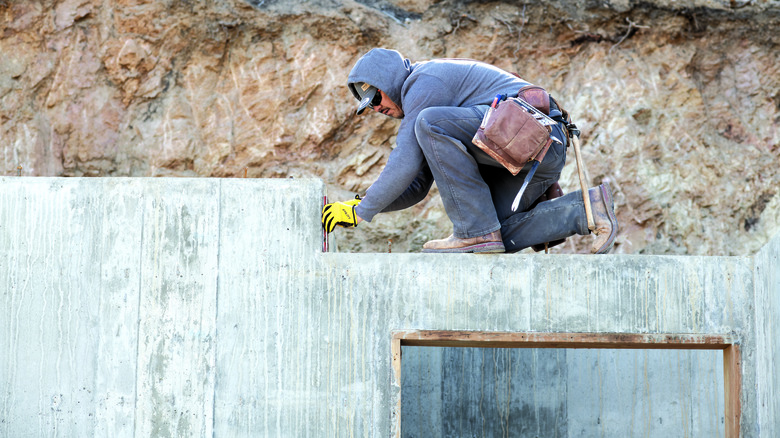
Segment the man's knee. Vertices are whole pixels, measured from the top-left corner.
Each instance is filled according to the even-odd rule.
[[[435,113],[434,108],[427,108],[420,111],[415,120],[415,134],[420,145],[424,147],[424,144],[428,144],[424,140],[432,135],[435,123],[431,122],[437,118],[434,117]]]

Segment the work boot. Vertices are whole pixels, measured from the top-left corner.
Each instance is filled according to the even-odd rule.
[[[458,238],[451,234],[447,239],[433,240],[428,242],[423,245],[423,253],[502,253],[506,251],[502,241],[500,230],[498,230],[482,236],[471,238]]]
[[[591,249],[591,253],[598,254],[606,254],[612,247],[618,231],[618,223],[614,211],[614,206],[611,188],[605,181],[602,185],[588,190],[590,199],[595,227],[594,233],[597,237],[593,243]]]

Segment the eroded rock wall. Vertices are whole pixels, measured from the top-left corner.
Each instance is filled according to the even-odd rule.
[[[737,255],[753,253],[780,230],[780,171],[780,35],[780,1],[610,1],[562,0],[550,2],[384,1],[328,1],[220,0],[215,2],[106,0],[20,1],[0,0],[0,150],[3,175],[46,176],[91,176],[318,177],[326,181],[330,200],[346,199],[364,191],[378,175],[392,147],[398,122],[376,114],[354,116],[354,101],[345,86],[346,75],[357,58],[375,45],[398,49],[414,61],[437,57],[467,57],[494,63],[547,88],[570,111],[583,132],[583,153],[592,185],[608,178],[616,189],[617,211],[622,227],[614,252],[625,253]],[[337,230],[337,246],[341,251],[417,251],[426,240],[447,236],[452,228],[434,190],[425,201],[406,211],[382,215],[354,230]],[[561,181],[565,192],[579,188],[572,151]],[[590,237],[574,237],[551,252],[583,252]]]

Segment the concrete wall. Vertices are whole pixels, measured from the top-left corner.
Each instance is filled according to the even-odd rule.
[[[0,436],[231,436],[234,429],[250,435],[278,430],[293,433],[326,422],[326,414],[309,408],[321,404],[319,385],[311,386],[297,371],[322,374],[318,357],[310,356],[306,347],[317,341],[298,326],[310,324],[305,310],[311,296],[325,293],[314,285],[320,236],[311,230],[319,229],[318,218],[308,213],[319,204],[323,188],[320,182],[183,179],[96,179],[0,178],[0,383]],[[276,409],[263,409],[265,402]]]
[[[377,291],[375,297],[364,295],[349,311],[357,316],[382,314],[383,318],[372,322],[370,326],[381,333],[397,329],[465,330],[533,332],[735,333],[749,338],[753,325],[750,298],[753,288],[752,272],[749,258],[647,257],[606,256],[603,260],[590,256],[491,256],[475,259],[470,255],[440,255],[436,258],[424,254],[334,255],[323,258],[325,262],[339,263],[331,277],[342,279],[343,284],[334,284],[327,289],[338,292],[356,289]],[[584,435],[594,435],[607,426],[598,425],[597,414],[577,421],[596,427],[586,429]],[[755,434],[755,412],[743,411],[743,431]],[[743,379],[747,388],[754,386],[755,378],[749,368],[744,371]],[[591,412],[593,398],[581,399],[581,412]],[[743,393],[743,405],[755,405],[755,394]],[[630,414],[614,427],[629,430],[631,418]],[[663,383],[668,376],[660,373],[650,385]],[[750,339],[744,339],[743,346],[751,351]],[[615,401],[607,392],[602,399]],[[600,366],[607,369],[615,366],[608,363]],[[569,413],[574,409],[567,403]]]
[[[756,326],[755,341],[756,345],[755,360],[756,371],[757,413],[761,436],[772,437],[780,436],[780,236],[776,236],[773,240],[762,249],[755,257],[755,275],[756,281],[755,294]]]
[[[728,334],[738,338],[743,351],[742,435],[771,436],[777,429],[777,334],[778,277],[767,272],[777,265],[778,238],[756,257],[716,257],[369,254],[323,253],[319,217],[324,185],[319,180],[4,178],[0,185],[0,436],[385,436],[395,432],[401,388],[391,369],[391,331],[411,329],[564,332],[695,333]],[[569,436],[591,436],[615,427],[652,423],[666,408],[615,382],[613,369],[626,368],[642,375],[641,385],[661,385],[669,376],[638,371],[644,364],[669,359],[669,367],[690,368],[678,373],[682,398],[701,387],[714,392],[720,385],[686,380],[718,373],[695,356],[673,358],[583,351],[544,361],[549,370],[517,387],[551,384],[568,416],[559,430]],[[631,392],[638,401],[628,419],[604,415],[610,403]],[[662,414],[661,418],[693,433],[718,427],[685,425],[687,415]],[[580,377],[551,383],[548,375],[565,366],[567,376],[577,371]],[[579,383],[591,388],[594,381],[597,388],[581,398]],[[349,230],[339,230],[331,240],[349,238]],[[554,385],[568,387],[563,399]],[[574,371],[572,363],[589,364]],[[723,400],[713,393],[707,400]],[[643,431],[666,430],[647,426]]]

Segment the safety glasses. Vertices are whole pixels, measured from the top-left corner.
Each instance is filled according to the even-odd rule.
[[[380,105],[382,100],[382,96],[379,90],[377,90],[377,91],[370,103],[369,106],[373,109],[374,106],[376,106]]]

